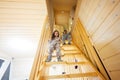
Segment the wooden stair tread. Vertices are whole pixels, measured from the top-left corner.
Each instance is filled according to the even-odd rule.
[[[58,64],[64,64],[69,65],[82,64],[86,64],[88,62],[46,62],[46,66],[48,66]]]
[[[51,67],[54,66],[59,66],[59,65],[64,67],[63,70],[64,71],[69,74],[61,74],[63,73],[59,74],[56,74],[54,75],[46,73],[48,74],[45,76],[46,80],[50,79],[54,79],[67,78],[73,78],[88,77],[96,77],[98,76],[97,71],[96,73],[93,68],[93,71],[89,71],[89,69],[85,69],[84,72],[83,71],[84,68],[82,67],[90,67],[87,65],[89,65],[88,61],[86,59],[81,53],[81,52],[76,46],[72,44],[73,45],[63,45],[61,48],[61,55],[63,62],[57,62],[56,53],[54,52],[53,56],[52,54],[53,59],[52,57],[52,62],[45,62],[45,66],[47,70],[48,68],[47,73]],[[79,66],[78,69],[72,69],[75,68],[76,65]],[[77,62],[74,61],[77,60]]]
[[[71,74],[66,74],[58,75],[54,75],[46,76],[47,79],[53,79],[66,78],[72,78],[85,77],[97,77],[98,76],[96,72],[90,72],[88,73],[83,73]]]
[[[65,46],[60,47],[64,50],[78,50],[78,48],[74,46],[67,45]]]

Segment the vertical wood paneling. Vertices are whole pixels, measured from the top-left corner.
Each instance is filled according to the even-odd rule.
[[[115,71],[115,72],[120,70],[120,67],[116,65],[120,64],[119,57],[120,59],[120,53],[117,54],[112,56],[106,59],[104,59],[104,61],[108,70],[110,71],[110,73]]]
[[[102,0],[92,0],[91,2],[90,0],[90,5],[92,5],[88,8],[89,12],[88,10],[87,16],[85,22],[86,23],[85,25],[86,27],[88,22],[89,23],[88,21],[92,18],[89,17],[91,17],[93,13],[96,9],[96,7],[100,4],[98,3]]]
[[[113,26],[108,29],[108,31],[107,29],[105,33],[101,35],[102,36],[98,38],[97,41],[94,42],[99,51],[103,49],[101,48],[103,48],[113,41],[117,38],[120,37],[120,32],[119,34],[120,30],[119,32],[120,28],[119,26],[120,24],[120,18],[119,20],[115,22],[115,24],[111,25]],[[102,31],[101,30],[101,32],[102,32]],[[99,35],[100,35],[100,34],[99,33]],[[109,35],[108,36],[108,34],[109,34]],[[97,36],[96,35],[96,37],[97,37]]]
[[[97,6],[96,7],[95,11],[93,11],[94,15],[93,17],[93,15],[91,16],[92,18],[91,17],[88,23],[84,20],[84,16],[85,12],[83,11],[87,10],[83,7],[85,6],[84,3],[81,3],[80,12],[79,14],[81,22],[84,23],[83,25],[85,26],[85,22],[87,25],[86,26],[87,30],[91,24],[92,25],[94,22],[96,18],[96,15],[97,17],[100,12],[102,8],[103,10],[104,5],[103,7],[104,4],[105,6],[106,0],[103,1],[101,0]],[[84,0],[81,1],[83,2]],[[89,2],[89,1],[88,0],[88,2]],[[86,6],[87,6],[87,5],[86,4]],[[102,5],[102,6],[101,7],[101,5]],[[89,26],[88,27],[88,25],[89,25]]]
[[[114,55],[120,51],[119,48],[120,50],[120,43],[119,45],[120,37],[118,38],[107,45],[103,48],[102,49],[100,52],[100,55],[103,59],[108,57]]]
[[[82,19],[82,22],[85,23],[84,20],[85,22],[85,18],[83,17],[87,16],[86,11],[86,9],[88,2],[87,0],[82,0],[81,3],[80,10],[79,14],[81,15],[80,19]],[[84,13],[84,14],[83,15],[83,13]]]
[[[119,80],[119,77],[117,76],[120,76],[120,69],[119,71],[111,72],[112,80]]]
[[[95,5],[91,5],[91,8],[89,5],[85,5],[84,1],[82,1],[79,13],[79,17],[88,34],[89,37],[90,35],[90,38],[93,44],[97,50],[102,61],[110,76],[112,80],[117,80],[119,79],[120,71],[119,73],[120,67],[119,69],[120,63],[120,55],[119,57],[120,51],[120,43],[119,45],[120,39],[120,21],[120,0],[100,0],[99,3],[95,2],[93,4]],[[86,17],[86,12],[86,11],[84,10],[90,10],[87,13],[90,16]],[[93,1],[88,1],[86,3],[90,3]],[[87,6],[86,8],[83,6]],[[85,9],[88,8],[90,9]]]
[[[107,78],[105,79],[108,79],[108,77],[99,59],[91,43],[90,42],[89,38],[88,38],[85,30],[80,22],[79,18],[76,24],[76,26],[75,26],[73,31],[76,30],[76,31],[72,33],[72,36],[75,36],[75,35],[79,33],[80,34],[76,36],[80,36],[81,36],[82,40],[84,46],[82,46],[83,48],[86,47],[86,50],[88,54],[84,53],[89,56],[86,58],[90,58],[89,59],[94,65],[95,66],[98,68],[99,68],[100,72],[103,74],[105,74],[103,75]],[[74,37],[73,39],[74,43],[78,46],[81,46],[76,44],[78,44],[74,39],[80,39],[77,37],[76,38]],[[75,30],[75,28],[76,28],[76,29]],[[79,42],[79,41],[78,40],[78,42]]]
[[[113,26],[115,23],[116,22],[120,19],[120,2],[115,8],[106,19],[103,24],[102,24],[98,30],[94,35],[93,33],[93,38],[95,41],[101,37],[102,37],[102,36],[105,32],[107,30],[112,27],[113,27]],[[94,36],[98,36],[96,37],[94,39]],[[106,26],[106,27],[105,28],[105,26]]]
[[[112,11],[113,11],[116,6],[119,2],[119,0],[111,1],[112,0],[107,0],[107,2],[104,7],[96,18],[96,19],[92,25],[88,25],[90,26],[89,31],[89,32],[92,36],[94,32],[95,34],[96,31],[101,25],[104,21],[109,15],[111,12]]]

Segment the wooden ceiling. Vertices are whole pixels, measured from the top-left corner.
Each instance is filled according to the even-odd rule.
[[[76,4],[77,0],[51,0],[53,6],[54,16],[55,20],[55,24],[60,25],[68,25],[69,24],[70,12],[72,9],[76,7]]]
[[[73,7],[76,5],[77,0],[52,0],[54,10],[61,11],[70,11],[72,8]]]

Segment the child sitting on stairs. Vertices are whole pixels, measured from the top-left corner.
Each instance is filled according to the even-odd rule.
[[[67,30],[64,30],[62,38],[62,42],[64,46],[66,44],[65,41],[65,40],[69,40],[68,41],[69,46],[71,43],[71,32],[67,33]]]
[[[56,50],[56,54],[57,58],[58,61],[62,61],[61,58],[61,54],[60,45],[60,41],[59,32],[56,30],[55,30],[52,35],[51,40],[49,41],[48,54],[49,54],[46,60],[46,62],[50,62],[52,59],[52,54],[54,50]]]

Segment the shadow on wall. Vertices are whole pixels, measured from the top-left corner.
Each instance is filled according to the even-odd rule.
[[[10,63],[5,72],[1,80],[9,80],[10,73],[10,69],[11,63]]]
[[[3,64],[4,60],[0,59],[0,69],[2,65]]]

